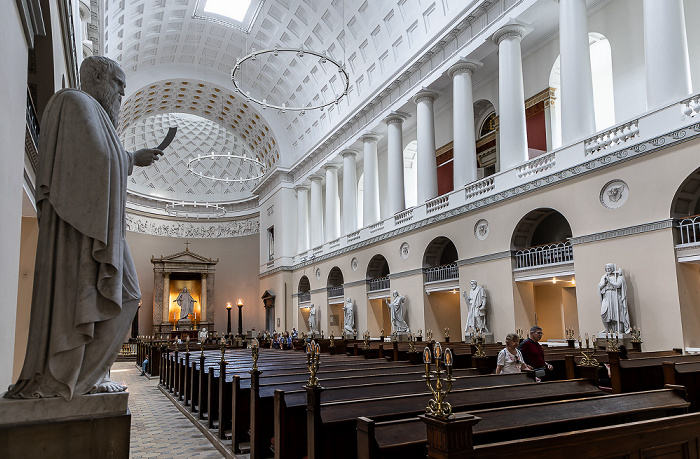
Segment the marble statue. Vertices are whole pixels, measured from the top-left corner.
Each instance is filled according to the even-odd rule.
[[[187,319],[189,315],[194,313],[194,305],[197,301],[193,298],[185,286],[182,291],[178,295],[178,297],[172,302],[176,302],[181,308],[180,313],[180,319]]]
[[[410,333],[409,327],[406,321],[406,310],[404,306],[406,300],[406,296],[399,295],[398,291],[394,290],[392,293],[392,298],[390,302],[388,298],[386,302],[389,308],[391,314],[392,332],[403,333]]]
[[[203,327],[198,333],[198,339],[200,343],[204,343],[208,337],[208,331],[206,327]]]
[[[354,308],[355,310],[354,304],[351,298],[347,298],[344,307],[342,308],[344,312],[344,331],[348,334],[352,334],[355,325]]]
[[[462,293],[468,308],[468,316],[465,328],[465,334],[469,334],[470,330],[475,331],[480,328],[485,332],[487,331],[486,320],[486,294],[483,286],[479,286],[476,280],[471,280],[470,283],[471,287],[469,291],[465,290]]]
[[[163,153],[158,149],[144,149],[131,153],[124,150],[116,130],[125,83],[125,74],[115,61],[102,57],[87,57],[79,68],[82,90],[64,89],[57,92],[46,105],[41,124],[36,181],[36,200],[39,230],[27,350],[21,374],[4,396],[10,398],[62,397],[69,401],[76,395],[101,392],[118,392],[127,389],[107,378],[107,372],[118,355],[138,307],[141,296],[135,267],[125,239],[125,212],[127,177],[135,166],[148,166]]]
[[[317,323],[316,318],[316,309],[314,304],[310,304],[308,323],[310,330],[310,331],[315,332],[316,330]]]
[[[602,277],[598,285],[601,304],[601,316],[606,332],[615,333],[630,333],[630,324],[627,300],[627,290],[625,277],[621,269],[617,269],[614,263],[609,263],[605,265],[605,273]]]

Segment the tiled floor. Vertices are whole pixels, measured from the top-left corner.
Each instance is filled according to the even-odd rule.
[[[115,362],[111,372],[111,378],[116,381],[125,382],[129,391],[129,407],[132,416],[131,427],[131,458],[156,458],[161,459],[178,458],[223,458],[221,454],[208,440],[166,397],[158,388],[158,378],[148,379],[140,374],[133,362]]]

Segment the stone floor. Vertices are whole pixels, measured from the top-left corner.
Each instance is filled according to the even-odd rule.
[[[116,362],[110,371],[112,379],[126,384],[130,393],[129,400],[129,407],[132,416],[131,427],[131,458],[156,458],[160,459],[181,458],[222,458],[222,455],[209,441],[172,403],[158,388],[158,378],[149,379],[141,375],[133,362]]]

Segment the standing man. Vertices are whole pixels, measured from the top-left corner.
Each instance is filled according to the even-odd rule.
[[[530,337],[522,342],[518,348],[520,350],[524,360],[531,367],[535,369],[535,375],[538,382],[546,375],[546,370],[550,371],[553,370],[553,366],[545,361],[543,348],[539,343],[543,335],[542,328],[538,326],[533,326],[530,330]]]
[[[102,57],[89,57],[83,61],[80,70],[82,90],[66,89],[57,92],[47,104],[42,118],[36,186],[36,198],[39,230],[27,352],[19,379],[4,396],[11,398],[61,397],[70,401],[75,394],[124,391],[125,387],[111,381],[106,375],[118,354],[138,306],[141,296],[135,267],[125,239],[125,211],[127,178],[135,166],[148,166],[163,153],[158,149],[144,149],[131,153],[124,150],[116,130],[121,102],[125,87],[125,74],[115,61]]]

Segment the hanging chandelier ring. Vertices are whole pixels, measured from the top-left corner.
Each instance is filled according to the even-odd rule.
[[[184,201],[180,202],[175,202],[167,204],[165,210],[170,215],[179,218],[195,218],[199,219],[204,217],[209,218],[220,218],[226,215],[227,211],[224,207],[214,203],[191,201]],[[204,209],[204,211],[200,211],[196,209]]]
[[[267,108],[277,109],[283,111],[287,110],[304,112],[307,110],[322,109],[325,107],[338,104],[343,97],[346,96],[349,90],[349,76],[343,65],[339,62],[323,53],[311,50],[299,48],[273,48],[252,52],[240,59],[232,70],[231,77],[235,90],[248,100],[252,102]],[[344,90],[331,101],[316,105],[312,105],[301,107],[294,107],[284,104],[280,106],[266,101],[266,99],[258,100],[242,90],[236,76],[241,70],[241,64],[247,60],[256,60],[258,56],[269,54],[276,56],[280,53],[290,53],[295,53],[298,57],[302,57],[307,54],[319,57],[321,64],[330,63],[336,66],[339,74],[344,81]]]
[[[210,153],[212,154],[199,155],[196,157],[189,160],[187,166],[190,172],[199,177],[219,182],[230,183],[240,183],[257,180],[263,177],[266,171],[266,169],[263,163],[255,159],[248,157],[229,153],[225,154]],[[241,164],[248,162],[255,166],[259,167],[260,171],[258,175],[245,177],[246,178],[220,178],[206,175],[200,172],[194,170],[194,164],[209,159],[214,161],[220,158],[240,160]]]

